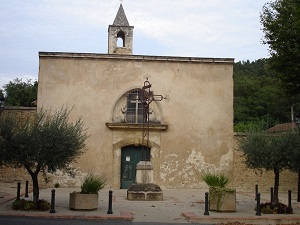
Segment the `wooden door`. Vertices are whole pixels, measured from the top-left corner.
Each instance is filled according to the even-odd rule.
[[[141,161],[142,159],[145,160],[149,161],[150,159],[150,150],[145,147],[143,149],[142,146],[127,146],[122,148],[121,159],[121,189],[126,189],[132,184],[136,182],[136,167],[137,163]]]

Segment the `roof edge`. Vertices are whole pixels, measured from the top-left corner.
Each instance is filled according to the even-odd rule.
[[[110,54],[88,53],[81,53],[61,52],[39,52],[39,56],[40,58],[44,57],[65,58],[80,58],[101,59],[114,59],[135,60],[150,61],[154,61],[183,62],[192,62],[213,63],[234,63],[234,58],[217,58],[195,57],[169,56],[135,55],[128,55]]]

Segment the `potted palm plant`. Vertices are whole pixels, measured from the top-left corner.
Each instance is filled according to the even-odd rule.
[[[92,173],[88,173],[84,178],[83,182],[81,186],[81,190],[80,192],[76,192],[70,193],[69,206],[70,209],[75,210],[96,210],[98,206],[98,200],[99,194],[98,192],[102,189],[103,189],[106,184],[107,180],[105,175],[96,175]]]
[[[236,210],[236,190],[234,189],[228,188],[226,187],[229,181],[228,177],[227,176],[223,174],[219,174],[207,173],[202,178],[205,183],[209,186],[209,210],[213,211],[226,212],[235,212]]]

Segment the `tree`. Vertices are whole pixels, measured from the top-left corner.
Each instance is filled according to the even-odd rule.
[[[33,82],[31,80],[27,80],[27,82],[21,81],[23,80],[17,78],[12,81],[11,81],[7,84],[4,85],[4,91],[6,94],[5,100],[5,104],[8,106],[27,106],[27,107],[31,106],[31,102],[32,102],[37,99],[37,95],[38,83],[37,81]]]
[[[269,45],[269,51],[271,56],[269,65],[273,69],[280,75],[280,77],[285,84],[287,91],[292,94],[300,93],[300,4],[299,0],[275,0],[274,2],[270,2],[264,5],[260,17],[261,24],[263,25],[263,30],[264,34],[263,43]]]
[[[59,169],[69,169],[71,161],[72,162],[82,154],[85,146],[85,141],[88,136],[84,127],[83,121],[79,119],[73,123],[69,122],[68,117],[71,111],[66,109],[62,109],[52,114],[50,111],[41,110],[32,117],[22,118],[21,115],[6,112],[2,114],[0,122],[0,163],[13,167],[25,168],[31,176],[33,184],[33,201],[36,202],[39,200],[39,192],[38,175],[41,171],[45,174],[48,172],[53,172]]]
[[[295,132],[293,136],[292,135],[288,142],[294,143],[292,144],[293,148],[289,151],[291,151],[290,158],[290,162],[289,169],[294,172],[297,172],[298,174],[298,192],[297,201],[300,202],[300,185],[299,187],[300,181],[300,133],[297,133]],[[300,132],[300,130],[298,131]]]
[[[258,169],[273,170],[274,174],[274,198],[272,203],[276,205],[279,201],[278,199],[279,177],[280,171],[284,169],[289,169],[293,160],[291,157],[295,149],[299,148],[300,142],[300,138],[297,139],[298,134],[294,132],[285,132],[287,133],[276,134],[254,133],[247,134],[246,137],[239,139],[240,149],[244,152],[246,167],[254,169]]]
[[[275,76],[273,71],[267,68],[268,59],[260,59],[252,62],[246,61],[234,63],[234,129],[238,132],[244,132],[250,129],[261,130],[265,130],[278,123],[284,123],[290,120],[290,109],[292,104],[292,100],[290,96],[286,95],[284,88],[283,88],[281,80]],[[294,102],[300,102],[300,99],[293,98],[294,108],[297,109],[298,107]]]

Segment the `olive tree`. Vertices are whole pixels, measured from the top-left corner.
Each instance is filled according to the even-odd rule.
[[[297,148],[299,149],[300,141],[296,132],[288,132],[276,134],[267,134],[262,132],[260,133],[250,133],[243,137],[239,139],[239,144],[240,149],[244,152],[245,159],[245,163],[248,168],[257,169],[273,170],[274,174],[274,195],[273,204],[277,204],[279,200],[278,199],[279,177],[280,173],[283,169],[290,169],[294,162],[294,160],[292,156]]]
[[[289,153],[290,151],[289,169],[294,172],[298,173],[298,192],[297,201],[300,202],[300,133],[298,133],[296,132],[289,138],[290,146],[294,146],[290,149]],[[300,130],[298,131],[300,132]]]
[[[70,168],[70,164],[84,152],[85,142],[88,136],[83,122],[81,118],[74,122],[70,122],[68,118],[71,111],[63,108],[55,112],[40,110],[33,116],[29,116],[25,117],[15,113],[3,112],[0,119],[0,163],[13,167],[25,168],[31,176],[33,184],[33,201],[36,202],[39,200],[39,191],[38,176],[40,172],[53,172],[59,169],[66,169]]]

